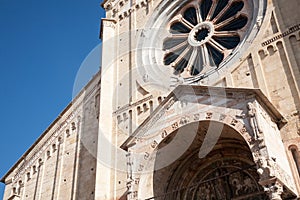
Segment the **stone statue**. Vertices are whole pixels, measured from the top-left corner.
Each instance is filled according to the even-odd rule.
[[[257,140],[261,140],[261,137],[260,137],[263,132],[259,124],[258,116],[257,115],[257,111],[254,105],[252,104],[254,103],[249,102],[247,105],[248,111],[248,115],[250,119],[248,120],[250,120],[250,124],[254,133],[254,139]]]

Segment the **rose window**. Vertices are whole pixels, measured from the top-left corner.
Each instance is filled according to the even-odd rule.
[[[199,1],[192,1],[181,8],[170,20],[168,24],[168,35],[163,42],[163,48],[164,52],[163,61],[164,65],[174,68],[174,74],[180,75],[184,77],[188,77],[206,73],[210,70],[218,69],[222,64],[232,53],[238,46],[244,38],[245,34],[248,29],[251,16],[250,10],[246,0],[203,0]]]

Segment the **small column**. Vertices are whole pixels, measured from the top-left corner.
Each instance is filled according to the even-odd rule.
[[[131,159],[131,153],[130,150],[126,156],[127,158],[127,186],[128,192],[127,199],[130,200],[135,200],[134,193],[134,184],[132,168],[133,163]]]
[[[270,200],[282,200],[281,195],[283,191],[283,187],[282,184],[277,181],[276,182],[268,185],[264,186],[264,188],[269,197]]]
[[[138,200],[138,193],[140,177],[140,173],[139,173],[135,170],[135,166],[136,167],[134,162],[135,160],[134,156],[136,156],[137,155],[129,150],[128,149],[127,160],[127,170],[128,168],[127,177],[127,196],[127,200]]]

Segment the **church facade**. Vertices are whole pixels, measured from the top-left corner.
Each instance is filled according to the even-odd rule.
[[[296,199],[300,197],[300,22],[300,4],[297,0],[105,0],[102,4],[107,16],[101,21],[102,61],[101,69],[16,163],[0,180],[6,184],[4,200],[88,199],[107,200],[148,200],[152,199],[165,200],[268,199],[276,200],[287,199]]]

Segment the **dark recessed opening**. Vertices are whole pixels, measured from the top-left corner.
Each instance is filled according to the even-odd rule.
[[[196,31],[194,38],[198,41],[200,42],[205,39],[208,35],[209,32],[208,29],[204,29]]]

